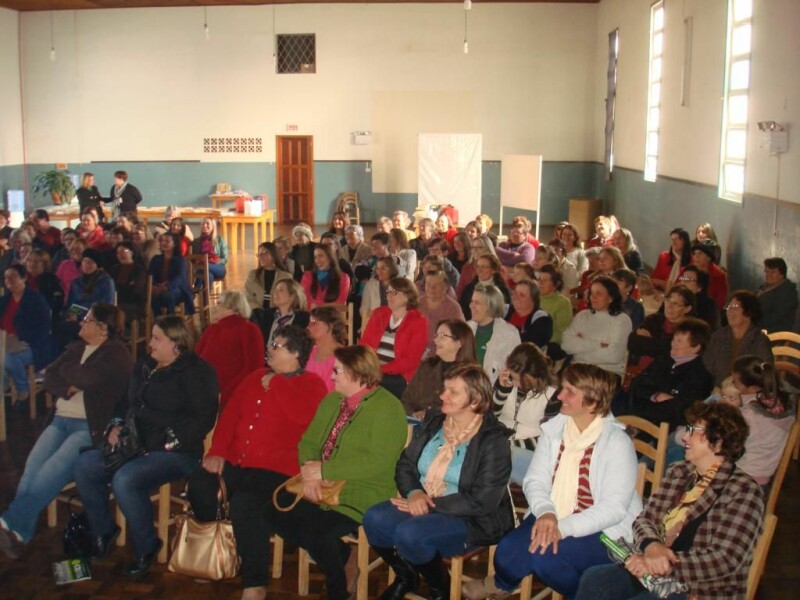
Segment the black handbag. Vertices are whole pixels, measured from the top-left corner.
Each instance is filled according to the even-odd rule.
[[[140,440],[137,429],[134,414],[129,414],[126,418],[122,426],[117,435],[117,444],[112,444],[107,441],[107,436],[101,447],[101,459],[105,470],[109,473],[114,473],[124,464],[130,460],[146,453],[146,449]]]
[[[78,512],[72,509],[72,501],[77,496],[71,496],[68,502],[70,509],[70,515],[62,536],[64,554],[69,558],[86,558],[91,554],[93,538],[87,515],[82,511]]]

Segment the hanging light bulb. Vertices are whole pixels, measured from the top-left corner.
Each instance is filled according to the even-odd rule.
[[[465,39],[463,46],[463,50],[464,54],[468,54],[469,50],[469,45],[467,40]]]
[[[51,46],[50,53],[50,59],[51,61],[55,61],[56,59],[56,52],[55,48]]]
[[[204,7],[204,32],[206,40],[210,40],[210,29],[208,24],[207,13],[207,7]]]
[[[468,30],[467,25],[468,23],[467,14],[465,10],[464,17],[464,35],[463,52],[465,55],[469,53],[468,34]],[[466,3],[471,0],[465,0],[465,9],[466,7]]]
[[[472,1],[470,0],[464,0],[464,10],[466,11],[471,10],[472,6]]]

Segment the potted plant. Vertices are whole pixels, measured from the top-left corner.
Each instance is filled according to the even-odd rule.
[[[32,188],[33,194],[40,194],[44,196],[51,195],[54,203],[59,206],[62,202],[67,203],[77,194],[75,188],[69,176],[69,171],[52,169],[40,172],[34,178]]]

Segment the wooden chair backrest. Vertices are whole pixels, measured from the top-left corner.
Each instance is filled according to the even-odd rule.
[[[776,369],[792,372],[796,374],[800,374],[800,334],[785,331],[772,333],[767,336],[771,343],[773,356]]]
[[[354,345],[354,304],[351,302],[347,304],[346,313],[345,317],[347,326],[347,336],[349,345]]]
[[[796,420],[791,429],[779,463],[774,474],[770,485],[770,489],[766,504],[766,514],[774,514],[780,492],[791,457],[800,435],[800,421]]]
[[[634,447],[638,455],[644,456],[653,462],[653,469],[646,468],[645,481],[650,483],[650,495],[660,486],[666,464],[666,456],[669,434],[669,424],[664,422],[657,426],[642,418],[634,416],[621,416],[616,419],[630,428],[644,432],[656,439],[656,447],[634,436],[633,441]]]
[[[754,600],[759,582],[764,572],[766,560],[774,533],[777,525],[777,517],[773,514],[767,513],[764,523],[764,529],[758,541],[757,541],[748,575],[747,596],[747,600]]]

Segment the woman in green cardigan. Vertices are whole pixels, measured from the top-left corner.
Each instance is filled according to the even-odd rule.
[[[275,514],[275,532],[286,540],[307,550],[326,577],[327,597],[333,600],[346,600],[356,580],[348,581],[344,569],[351,550],[340,538],[357,530],[367,509],[396,495],[395,466],[405,445],[408,432],[404,408],[397,398],[379,385],[382,377],[379,360],[373,349],[363,346],[350,346],[335,350],[333,377],[336,390],[324,398],[299,444],[299,460],[304,483],[304,499],[290,512]],[[345,479],[346,483],[339,496],[340,504],[331,508],[322,507],[315,503],[321,498],[321,489],[325,482]]]

